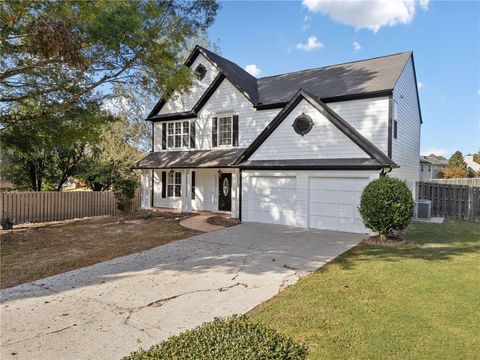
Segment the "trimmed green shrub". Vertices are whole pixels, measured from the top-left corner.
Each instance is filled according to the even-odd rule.
[[[216,318],[213,322],[206,323],[192,330],[186,331],[177,336],[173,336],[158,345],[154,345],[148,350],[139,350],[122,359],[126,360],[193,359],[211,360],[244,359],[283,359],[287,360],[306,359],[308,349],[303,345],[296,343],[290,338],[280,334],[276,331],[263,325],[249,321],[245,316],[235,316],[227,319]]]
[[[362,192],[359,210],[363,220],[364,225],[368,228],[379,233],[382,240],[385,240],[395,230],[397,231],[406,228],[412,219],[414,211],[414,203],[412,194],[405,182],[396,178],[388,177],[384,176],[369,183]]]

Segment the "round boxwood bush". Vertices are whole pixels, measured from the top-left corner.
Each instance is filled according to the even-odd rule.
[[[147,350],[139,350],[122,359],[125,360],[141,360],[176,359],[180,360],[193,359],[211,360],[242,359],[288,359],[292,360],[301,359],[306,359],[308,349],[303,345],[297,343],[290,338],[282,335],[276,331],[263,325],[249,321],[245,316],[235,316],[227,319],[216,318],[213,322],[204,324],[192,330],[184,332],[177,336],[173,336],[158,345],[153,346]]]
[[[364,188],[361,197],[360,206],[359,210],[365,226],[370,229],[379,233],[382,240],[387,239],[395,229],[397,231],[406,228],[412,219],[414,210],[414,203],[412,194],[404,181],[398,179],[384,176],[371,182]]]

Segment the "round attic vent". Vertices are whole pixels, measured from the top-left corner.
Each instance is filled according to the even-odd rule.
[[[200,64],[196,67],[196,68],[194,72],[195,77],[200,81],[205,77],[207,71],[204,65]]]
[[[295,132],[302,136],[306,135],[312,129],[313,125],[313,121],[310,116],[304,114],[299,115],[294,121],[293,126]]]

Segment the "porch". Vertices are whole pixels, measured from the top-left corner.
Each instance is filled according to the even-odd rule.
[[[240,173],[238,168],[203,168],[171,169],[160,168],[156,169],[141,169],[141,176],[142,200],[141,205],[142,209],[161,208],[175,209],[181,212],[208,211],[229,214],[233,218],[239,218],[240,190]]]

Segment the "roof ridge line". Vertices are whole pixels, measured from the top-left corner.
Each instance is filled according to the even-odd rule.
[[[284,75],[289,75],[297,73],[312,71],[323,69],[350,64],[361,62],[369,61],[389,57],[397,56],[399,55],[412,53],[414,52],[410,50],[408,51],[400,52],[391,54],[374,57],[370,58],[362,59],[335,64],[333,64],[317,67],[299,70],[273,75],[257,78],[257,80],[267,79],[269,78],[278,77]]]

